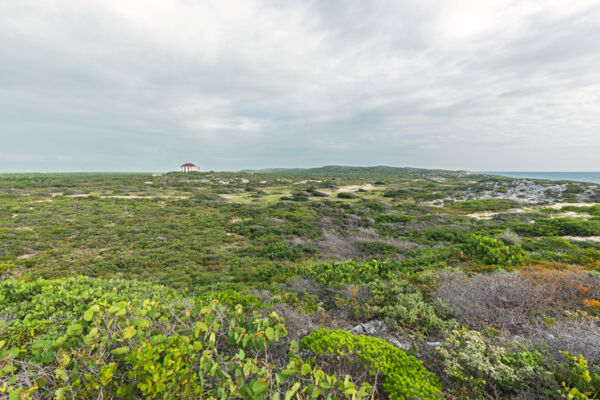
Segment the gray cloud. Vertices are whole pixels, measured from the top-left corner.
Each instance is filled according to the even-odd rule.
[[[184,161],[195,161],[204,169],[233,169],[278,166],[311,166],[335,163],[357,165],[385,164],[458,169],[503,170],[597,170],[600,141],[600,5],[593,0],[543,1],[342,1],[283,2],[271,0],[147,1],[7,0],[0,5],[0,170],[172,170]]]

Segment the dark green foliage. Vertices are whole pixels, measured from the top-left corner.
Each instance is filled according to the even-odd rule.
[[[358,197],[354,194],[350,192],[339,192],[337,195],[338,198],[343,199],[354,199]]]
[[[562,193],[567,194],[579,194],[584,192],[585,190],[585,188],[578,184],[574,184],[570,183],[568,184],[567,184],[564,192]]]
[[[339,288],[350,283],[365,283],[377,280],[389,280],[395,277],[394,271],[396,268],[396,263],[374,260],[367,263],[358,263],[354,261],[301,266],[298,268],[298,272],[305,277],[312,279],[321,284]]]
[[[518,349],[512,350],[492,344],[479,332],[462,328],[452,332],[446,339],[442,346],[435,349],[435,354],[439,357],[444,378],[448,380],[447,389],[457,395],[463,394],[467,398],[479,398],[486,397],[486,393],[494,392],[501,398],[512,398],[518,394],[527,394],[527,398],[556,398],[558,386],[555,381],[548,361],[537,351]]]
[[[502,241],[492,238],[486,237],[479,235],[472,235],[462,249],[466,255],[473,257],[485,264],[490,264],[508,266],[516,266],[523,265],[525,253],[519,244],[510,245],[505,245]]]
[[[519,224],[514,226],[513,228],[517,233],[528,236],[595,236],[600,235],[600,220],[577,220],[557,218],[555,219],[537,219],[534,224]]]
[[[362,254],[370,256],[379,255],[393,254],[399,251],[396,247],[390,244],[384,242],[378,241],[360,241],[353,244]]]
[[[371,296],[364,307],[368,318],[382,319],[395,329],[406,329],[425,334],[438,333],[443,329],[456,326],[456,322],[448,318],[448,312],[440,305],[425,301],[420,290],[406,281],[397,281],[385,282],[377,281],[365,285]]]
[[[376,218],[375,221],[377,223],[405,223],[415,218],[416,217],[408,215],[400,214],[384,214],[386,215],[381,215]]]
[[[481,199],[477,200],[473,200],[455,203],[455,207],[460,210],[468,212],[491,211],[502,211],[520,207],[521,203],[513,200],[507,199]]]
[[[285,242],[278,242],[271,244],[264,247],[261,253],[263,257],[281,261],[286,260],[292,261],[298,259],[304,249],[303,247],[295,246],[289,243]]]

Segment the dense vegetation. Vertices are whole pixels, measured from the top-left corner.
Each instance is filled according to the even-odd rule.
[[[521,180],[456,172],[381,167],[363,168],[329,166],[321,169],[153,174],[0,174],[0,398],[20,399],[123,398],[278,398],[283,400],[317,398],[451,398],[590,399],[600,397],[600,205],[600,187],[594,184]]]

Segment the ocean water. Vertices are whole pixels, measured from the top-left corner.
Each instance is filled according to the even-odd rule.
[[[516,178],[544,179],[558,181],[565,180],[585,182],[600,183],[600,172],[538,172],[516,171],[509,172],[497,171],[487,171],[485,172],[479,172],[485,174],[498,175]]]

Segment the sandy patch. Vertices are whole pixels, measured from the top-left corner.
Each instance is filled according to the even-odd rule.
[[[600,204],[600,203],[556,203],[549,206],[547,208],[558,210],[568,206],[583,207],[588,207]]]
[[[108,199],[112,198],[125,199],[155,199],[153,198],[162,199],[189,199],[191,196],[162,196],[144,195],[146,196],[138,195],[102,195],[98,197],[103,199],[107,198]],[[75,198],[92,196],[88,194],[83,194],[81,195],[69,195],[65,197],[71,197]]]
[[[129,199],[144,199],[152,198],[152,196],[129,195],[101,195],[100,198],[110,198]]]
[[[359,189],[369,190],[373,188],[373,184],[365,184],[363,185],[354,185],[344,186],[337,189],[336,192],[351,192],[356,191]]]
[[[35,253],[32,253],[28,254],[24,254],[20,256],[16,257],[19,259],[28,259],[36,255]]]
[[[583,241],[596,242],[600,242],[600,236],[577,237],[575,236],[561,236],[561,238],[562,238],[573,241]]]
[[[468,214],[465,216],[472,218],[482,220],[491,219],[495,216],[502,213],[523,213],[528,212],[533,210],[534,209],[527,207],[523,207],[525,208],[518,208],[506,210],[499,212],[493,212],[489,211],[485,212],[479,212]]]
[[[472,218],[480,220],[488,220],[493,218],[494,216],[498,214],[498,212],[478,212],[474,213],[468,214],[465,216]]]
[[[585,213],[579,213],[571,211],[567,212],[563,212],[554,216],[556,218],[586,218],[590,217],[590,215]]]
[[[148,195],[100,195],[99,198],[109,198],[132,199],[151,199],[155,198],[162,199],[189,199],[191,196],[183,196],[155,195],[150,194]],[[85,194],[81,194],[65,195],[65,197],[76,198],[82,198],[92,196],[98,196],[90,193]],[[52,197],[62,196],[62,193],[51,193]],[[48,199],[46,200],[40,200],[35,202],[52,201],[52,199]],[[147,183],[153,183],[151,182],[144,182]]]

